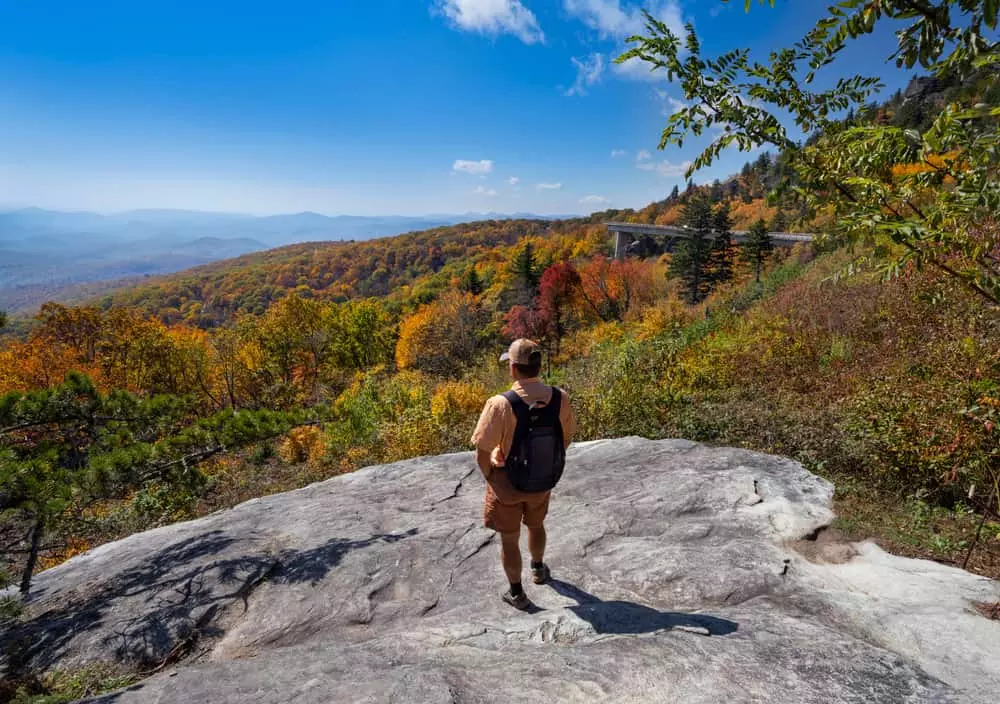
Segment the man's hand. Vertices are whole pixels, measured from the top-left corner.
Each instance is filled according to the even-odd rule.
[[[494,470],[505,466],[506,458],[502,450],[498,447],[491,452],[477,448],[477,462],[484,476],[489,480]]]

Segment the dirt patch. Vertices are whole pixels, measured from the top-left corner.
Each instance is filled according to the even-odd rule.
[[[835,524],[852,543],[870,540],[889,553],[904,557],[930,560],[962,568],[968,553],[968,545],[975,535],[979,518],[974,514],[961,515],[943,512],[922,523],[915,520],[912,508],[904,499],[892,494],[880,494],[872,489],[861,491],[855,482],[850,491],[845,491],[835,498],[834,509],[838,517]],[[984,534],[966,567],[969,572],[1000,580],[1000,538]]]
[[[824,527],[799,540],[790,542],[789,546],[811,562],[819,564],[842,564],[847,562],[857,555],[857,552],[844,534],[831,527]]]
[[[982,614],[986,618],[992,620],[1000,620],[1000,602],[992,603],[974,602],[974,606],[978,612]]]

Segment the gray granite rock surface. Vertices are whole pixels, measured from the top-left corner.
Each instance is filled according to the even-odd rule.
[[[141,683],[99,701],[128,703],[535,702],[996,702],[1000,688],[1000,623],[982,618],[971,604],[1000,599],[999,584],[947,566],[888,555],[873,545],[824,545],[813,541],[831,521],[832,486],[789,459],[686,442],[628,438],[574,445],[547,521],[553,583],[537,587],[524,578],[534,608],[522,614],[500,601],[499,538],[481,525],[483,481],[469,453],[411,460],[359,471],[296,491],[257,499],[199,520],[153,530],[98,548],[37,576],[25,628],[5,635],[35,667],[71,669],[96,661],[117,662],[149,674]]]

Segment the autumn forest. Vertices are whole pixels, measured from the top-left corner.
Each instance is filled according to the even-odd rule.
[[[611,210],[567,220],[494,220],[443,227],[370,241],[306,243],[250,254],[146,281],[79,304],[46,303],[33,317],[0,321],[0,533],[5,579],[28,593],[32,575],[103,542],[377,463],[465,449],[483,400],[509,383],[496,355],[514,337],[532,337],[546,349],[545,377],[567,389],[580,420],[581,440],[632,435],[686,438],[788,455],[836,483],[840,529],[856,537],[873,537],[893,551],[948,561],[995,577],[1000,575],[1000,364],[997,83],[993,69],[958,55],[943,69],[914,45],[914,64],[926,71],[903,92],[876,101],[863,81],[816,101],[801,99],[780,79],[744,65],[756,80],[782,84],[764,97],[801,114],[806,139],[798,143],[737,99],[739,56],[703,60],[696,51],[681,52],[652,20],[637,57],[658,60],[683,81],[690,100],[708,99],[715,111],[678,113],[667,122],[665,146],[703,120],[724,120],[723,145],[754,149],[744,169],[727,179],[678,187],[642,210]],[[691,239],[655,243],[615,260],[605,221],[687,226]],[[806,48],[824,61],[865,28],[827,25]],[[778,231],[816,232],[814,243],[777,248],[768,235]],[[731,239],[735,229],[750,233],[740,246]]]

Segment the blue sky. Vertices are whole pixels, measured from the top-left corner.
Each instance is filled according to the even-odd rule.
[[[0,40],[0,207],[29,206],[110,211],[152,207],[271,213],[310,210],[332,214],[414,214],[475,211],[557,213],[589,212],[607,207],[641,207],[682,182],[682,164],[698,152],[698,142],[659,154],[654,148],[677,89],[640,68],[623,70],[609,62],[624,47],[623,37],[641,29],[641,5],[673,24],[693,21],[709,53],[743,45],[761,53],[799,38],[828,4],[814,0],[778,0],[775,10],[713,0],[291,0],[285,2],[157,0],[145,3],[110,1],[0,0],[5,23]],[[885,33],[860,43],[837,69],[880,75],[891,90],[909,78],[885,62],[895,39]],[[748,155],[733,152],[697,182],[737,171]]]

